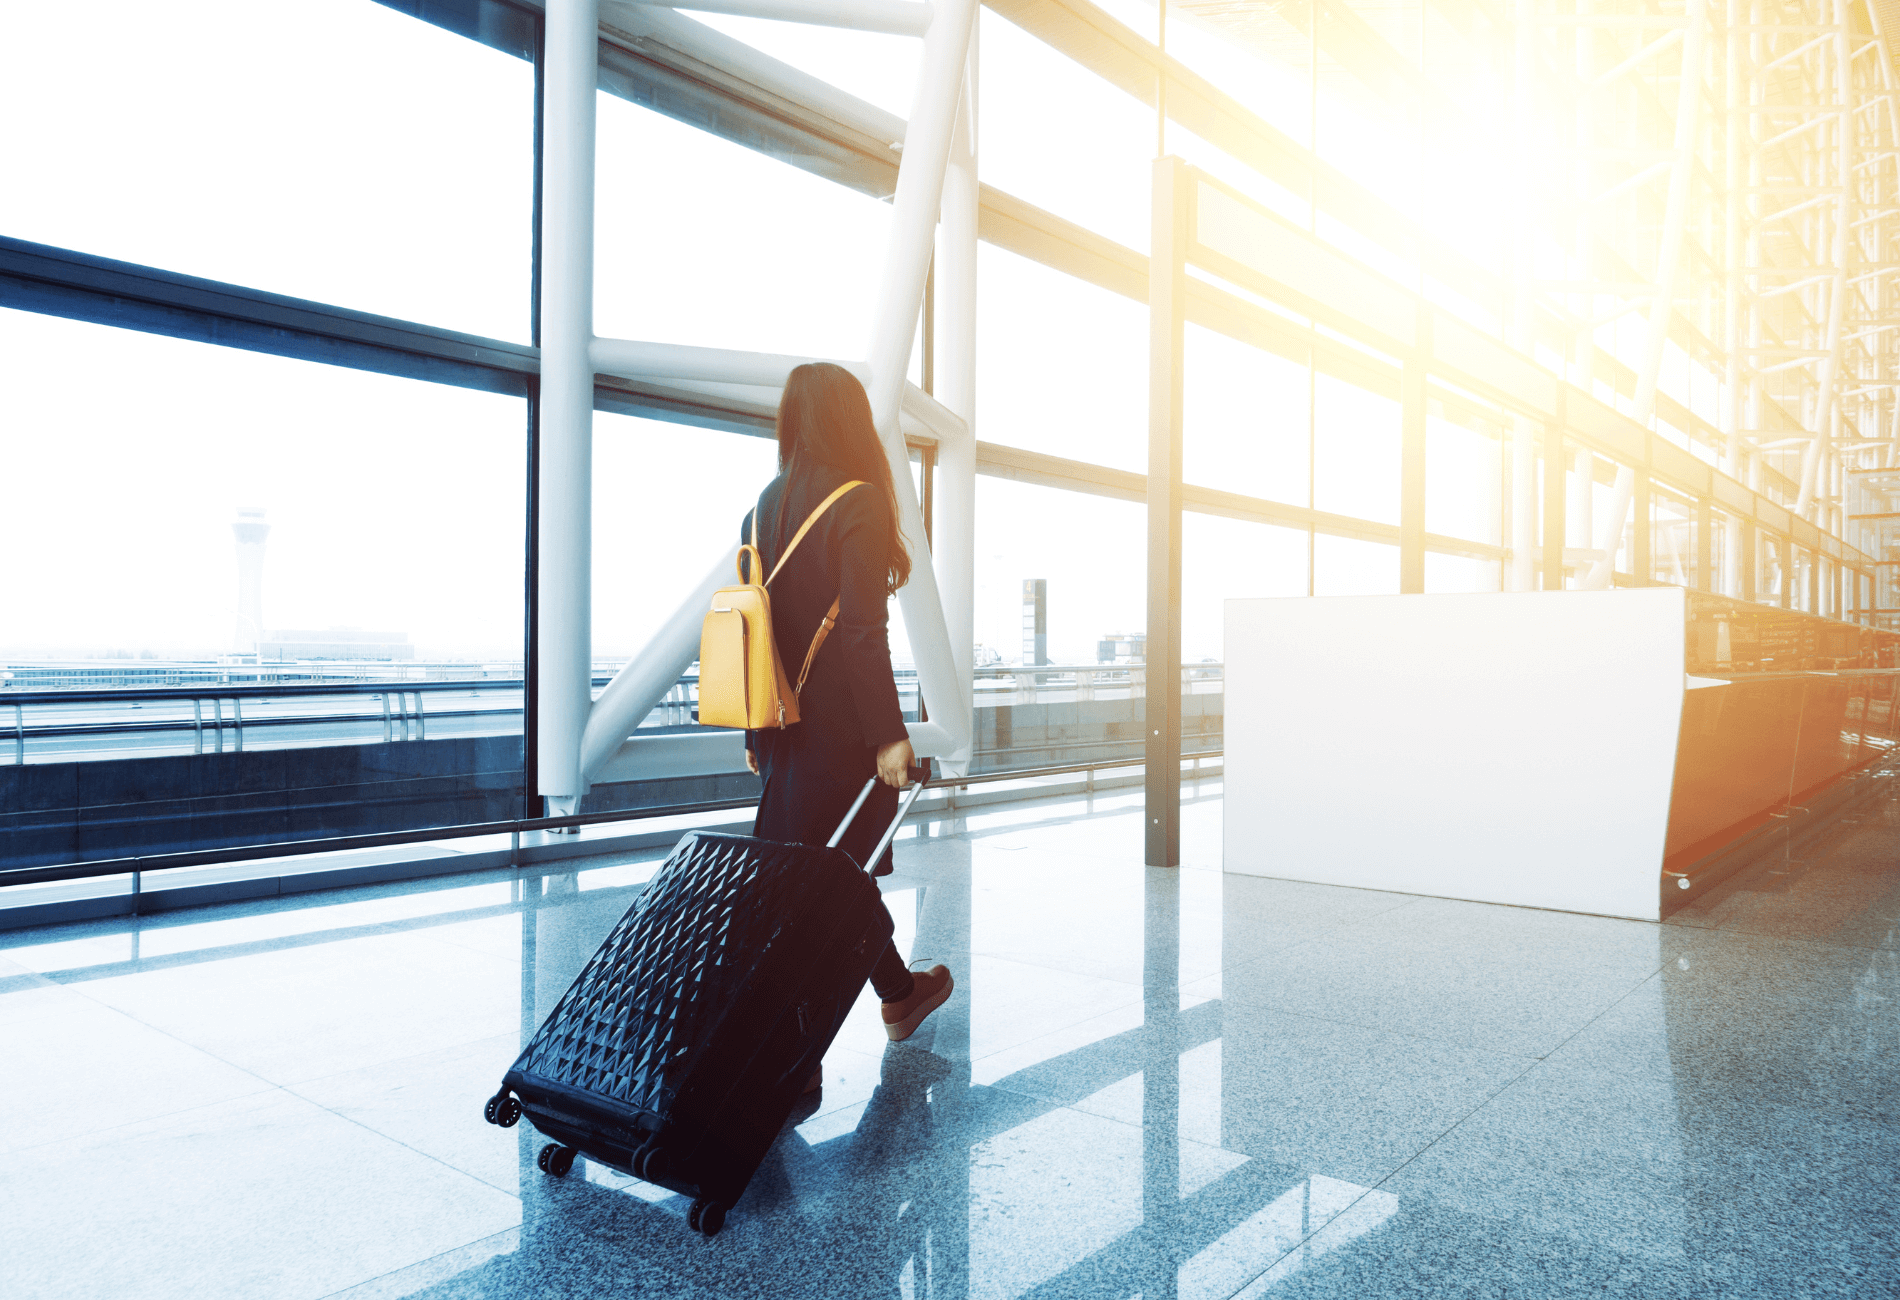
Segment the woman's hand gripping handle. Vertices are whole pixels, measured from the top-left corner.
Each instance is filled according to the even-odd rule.
[[[895,789],[906,789],[911,783],[911,770],[915,762],[914,750],[908,738],[879,747],[876,753],[877,778]]]

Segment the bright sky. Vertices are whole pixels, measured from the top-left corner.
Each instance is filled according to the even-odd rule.
[[[129,651],[202,656],[232,647],[237,582],[230,522],[240,505],[267,510],[266,628],[353,626],[407,632],[423,657],[517,658],[521,641],[523,414],[518,400],[0,309],[0,358],[9,404],[0,424],[8,506],[0,519],[8,598],[0,606],[0,655]],[[11,6],[0,61],[0,120],[32,125],[0,134],[0,234],[506,339],[527,339],[532,81],[527,64],[363,0],[311,8],[281,0],[200,0],[168,6],[101,0],[93,4]],[[889,207],[620,100],[601,98],[596,327],[602,334],[841,357],[864,355]],[[978,437],[1138,471],[1145,467],[1145,308],[985,245],[981,257]],[[724,547],[774,463],[769,441],[605,415],[596,417],[595,648],[603,658],[633,653]],[[984,179],[1136,247],[1144,246],[1152,115],[987,12],[982,46]],[[1138,505],[979,479],[977,638],[1012,659],[1019,651],[1021,579],[1048,577],[1052,654],[1089,660],[1098,637],[1143,626],[1143,513]],[[1305,371],[1207,334],[1191,343],[1190,479],[1307,502]],[[1190,516],[1185,651],[1190,659],[1219,656],[1222,597],[1307,592],[1305,535]],[[706,16],[708,22],[904,116],[916,62],[914,41]],[[1384,518],[1396,500],[1396,408],[1341,386],[1338,395],[1366,442],[1345,464],[1311,466],[1320,508]],[[1397,583],[1391,550],[1323,540],[1311,561],[1320,591],[1382,590]]]

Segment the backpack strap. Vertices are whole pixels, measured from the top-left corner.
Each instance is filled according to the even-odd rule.
[[[802,667],[794,691],[795,695],[802,695],[802,690],[819,649],[827,638],[836,621],[840,609],[841,597],[834,599],[819,628],[815,633]]]
[[[837,488],[805,520],[764,581],[767,585],[777,575],[805,535],[833,504],[855,488],[864,484],[863,480],[852,480]],[[794,695],[801,694],[818,651],[835,625],[841,604],[841,595],[834,599],[813,637],[794,688]],[[757,535],[758,523],[756,507],[753,515],[752,544],[750,549],[758,566]],[[753,572],[762,572],[756,566]]]
[[[782,570],[792,554],[811,528],[836,502],[850,491],[863,484],[863,480],[852,480],[839,487],[814,509],[797,531],[792,540],[781,555],[762,585],[767,585]],[[755,508],[753,523],[753,544],[756,548],[757,534],[757,512]]]

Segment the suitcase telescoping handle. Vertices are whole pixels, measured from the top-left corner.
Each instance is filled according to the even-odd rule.
[[[875,865],[882,857],[911,807],[927,785],[927,781],[913,779],[902,798],[896,815],[881,837],[876,847],[869,855],[863,869],[868,872],[875,870]],[[859,811],[878,782],[878,778],[874,777],[868,780],[828,843],[826,847],[837,847]]]

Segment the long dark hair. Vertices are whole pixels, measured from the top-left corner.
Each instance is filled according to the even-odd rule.
[[[789,476],[802,466],[821,464],[865,482],[869,489],[880,493],[888,506],[887,591],[893,593],[908,581],[912,561],[898,526],[898,513],[891,468],[875,426],[866,391],[851,371],[830,362],[816,362],[799,365],[789,373],[778,410],[777,425],[780,470]],[[790,484],[780,498],[780,529],[783,533],[783,510]]]

